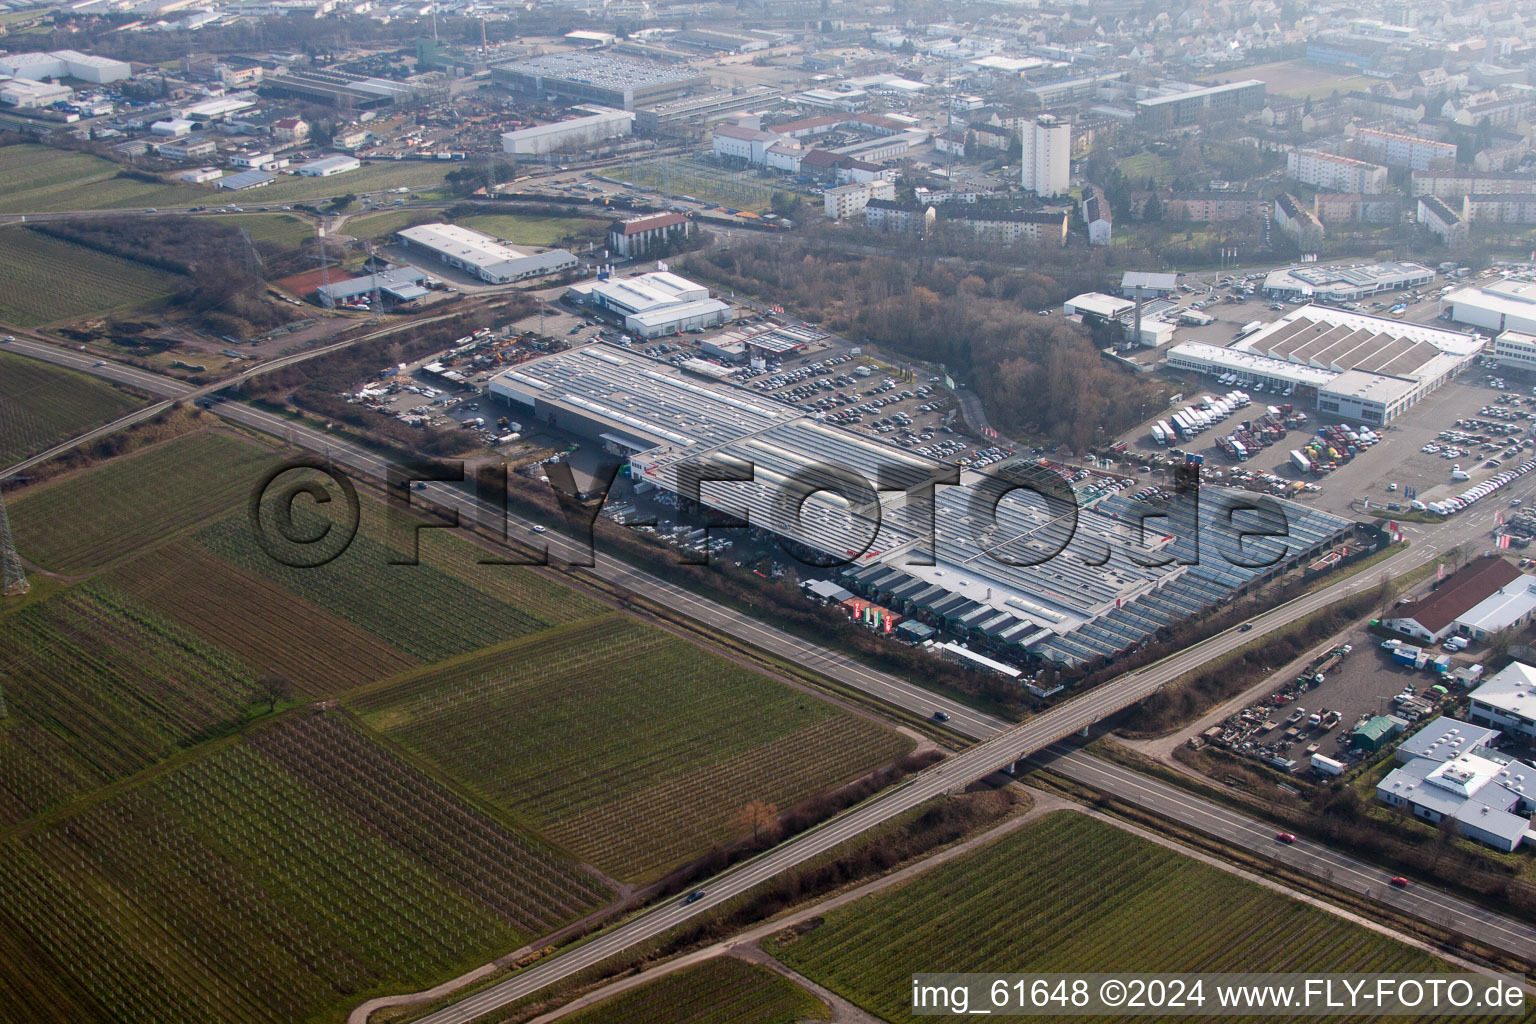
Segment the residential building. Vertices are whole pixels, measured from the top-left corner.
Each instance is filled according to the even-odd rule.
[[[1498,173],[1448,169],[1423,170],[1411,173],[1410,195],[1416,196],[1431,194],[1444,199],[1458,199],[1467,195],[1521,194],[1536,191],[1531,177]]]
[[[1295,239],[1303,252],[1315,251],[1324,237],[1324,227],[1321,221],[1292,194],[1284,193],[1276,198],[1274,206],[1274,221],[1280,228]]]
[[[1202,222],[1234,222],[1246,220],[1262,215],[1263,203],[1258,194],[1250,192],[1175,192],[1163,202],[1163,219],[1185,219]]]
[[[1536,224],[1536,191],[1520,194],[1492,194],[1484,195],[1474,194],[1465,196],[1462,201],[1463,219],[1473,223],[1512,224],[1519,225]],[[1536,189],[1536,180],[1530,183]]]
[[[1365,155],[1390,167],[1401,167],[1420,171],[1439,166],[1454,166],[1457,156],[1457,147],[1454,143],[1437,141],[1373,128],[1355,127],[1350,130],[1357,145]]]
[[[1457,619],[1505,587],[1525,578],[1513,564],[1501,558],[1490,556],[1477,559],[1443,579],[1431,593],[1420,599],[1400,605],[1382,618],[1382,626],[1429,643],[1436,643],[1455,632]]]
[[[1087,227],[1089,241],[1090,245],[1105,246],[1111,244],[1112,232],[1112,215],[1108,201],[1097,187],[1092,184],[1085,186],[1080,207],[1080,213]]]
[[[1463,251],[1469,244],[1469,234],[1467,222],[1443,200],[1434,196],[1423,196],[1418,199],[1417,221],[1432,235],[1453,251]]]
[[[693,228],[693,221],[679,212],[663,212],[637,216],[615,221],[609,226],[607,234],[607,246],[610,251],[622,257],[633,258],[672,244],[690,234]]]
[[[1027,123],[1021,128],[1022,144],[1022,187],[1047,198],[1066,194],[1070,183],[1071,128],[1069,124],[1049,115],[1042,115],[1033,122]]]
[[[1497,729],[1528,744],[1536,744],[1536,669],[1516,660],[1494,675],[1469,694],[1469,718],[1475,723]],[[1536,795],[1536,787],[1531,788],[1532,795]]]
[[[1287,172],[1289,176],[1304,184],[1328,191],[1379,194],[1386,190],[1388,174],[1386,167],[1315,149],[1296,149],[1287,154]]]
[[[304,119],[295,117],[281,118],[272,124],[272,134],[274,139],[281,143],[288,144],[294,144],[301,143],[309,138],[310,130],[309,125]]]
[[[926,234],[936,220],[936,211],[933,206],[919,202],[902,202],[894,200],[870,199],[864,207],[864,222],[868,226],[895,233]]]
[[[939,222],[964,227],[980,241],[997,245],[1011,245],[1023,243],[1065,245],[1069,218],[1067,211],[995,211],[969,205],[947,205]]]
[[[1314,197],[1313,212],[1326,226],[1335,223],[1395,224],[1401,220],[1404,207],[1403,197],[1392,194],[1334,193],[1320,192]]]
[[[825,214],[833,220],[841,220],[864,209],[871,199],[893,200],[895,196],[895,185],[889,181],[877,180],[869,182],[854,182],[825,190],[823,194]]]

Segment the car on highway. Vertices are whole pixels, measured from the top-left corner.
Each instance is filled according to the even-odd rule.
[[[702,898],[706,895],[706,891],[702,889],[694,891],[687,896],[683,902],[686,905],[691,904]]]
[[[1295,843],[1297,838],[1294,834],[1282,831],[1276,834],[1275,839],[1279,842],[1289,845]]]
[[[941,710],[935,710],[931,717],[934,722],[947,722],[951,717],[945,712]]]
[[[92,364],[96,367],[101,367],[106,365],[106,362],[103,360],[99,360]]]
[[[1407,888],[1409,885],[1409,880],[1402,876],[1395,876],[1390,879],[1390,885],[1399,888]]]
[[[1247,632],[1253,628],[1253,624],[1250,622],[1244,622],[1239,628],[1239,632]]]
[[[10,335],[5,335],[3,341],[7,343],[12,342],[16,340],[14,336]]]
[[[542,525],[535,524],[532,528],[532,531],[536,533],[541,533],[546,532],[546,528]]]

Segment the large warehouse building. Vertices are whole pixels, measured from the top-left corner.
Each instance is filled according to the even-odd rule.
[[[430,254],[444,264],[463,270],[490,284],[503,284],[576,268],[579,260],[562,248],[534,254],[508,245],[489,235],[455,225],[432,224],[402,229],[396,236],[403,248]]]
[[[1217,376],[1232,374],[1242,383],[1262,383],[1267,390],[1293,390],[1299,399],[1315,398],[1317,411],[1369,424],[1387,424],[1449,380],[1481,352],[1483,342],[1475,336],[1310,304],[1261,329],[1229,348],[1197,343],[1176,344],[1168,351],[1168,366]]]
[[[622,319],[626,330],[643,339],[716,326],[732,320],[732,306],[711,296],[706,287],[666,271],[658,271],[629,278],[613,277],[572,285],[567,294],[575,302],[608,312]]]
[[[1513,331],[1525,334],[1536,334],[1536,283],[1507,278],[1491,284],[1461,288],[1445,294],[1439,302],[1442,315],[1456,322],[1498,333]]]
[[[979,519],[974,499],[997,479],[967,471],[958,487],[935,487],[932,527],[914,494],[954,471],[942,463],[823,422],[736,385],[688,377],[681,370],[606,346],[589,346],[518,365],[491,379],[490,394],[525,417],[587,437],[630,459],[629,475],[638,488],[687,493],[680,481],[704,458],[744,461],[754,467],[751,481],[709,481],[700,487],[701,502],[845,564],[844,585],[880,603],[1012,658],[1076,666],[1109,657],[1229,599],[1234,593],[1334,543],[1351,525],[1343,519],[1282,501],[1249,523],[1234,503],[1253,504],[1252,497],[1206,488],[1197,508],[1180,498],[1152,509],[1087,483],[1072,498],[1079,508],[1075,518],[1037,502],[998,501],[990,524]],[[1238,558],[1229,515],[1251,532]],[[1256,538],[1261,521],[1285,537]],[[1136,530],[1142,516],[1154,516],[1155,529]],[[1275,565],[1260,569],[1247,566],[1277,558]],[[834,480],[824,466],[840,467]]]
[[[635,114],[622,110],[596,108],[596,112],[584,116],[504,133],[501,137],[504,152],[513,155],[543,155],[551,153],[582,150],[611,139],[626,137],[632,134]]]
[[[709,83],[708,77],[686,66],[674,66],[647,59],[624,57],[588,51],[573,51],[538,56],[494,67],[491,73],[494,81],[514,91],[532,96],[551,96],[572,103],[594,103],[631,112],[637,103],[652,103],[673,98],[706,88]]]
[[[96,84],[107,84],[128,78],[131,74],[131,66],[123,61],[67,50],[48,52],[34,52],[0,55],[0,73],[22,79],[39,80],[69,77]]]

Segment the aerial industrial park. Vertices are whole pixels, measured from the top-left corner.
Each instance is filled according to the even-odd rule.
[[[0,2],[0,1024],[397,1024],[902,1022],[925,1016],[1246,1016],[1273,996],[1291,1019],[1377,1016],[1526,1019],[1536,973],[1536,26],[1512,4],[897,5],[801,0],[662,3]]]

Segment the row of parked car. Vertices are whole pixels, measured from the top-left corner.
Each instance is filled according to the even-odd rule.
[[[1464,491],[1458,495],[1444,500],[1426,503],[1427,510],[1443,515],[1452,515],[1465,509],[1503,488],[1510,483],[1536,469],[1536,461],[1526,461],[1514,469],[1501,472],[1488,480]]]

